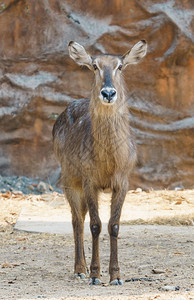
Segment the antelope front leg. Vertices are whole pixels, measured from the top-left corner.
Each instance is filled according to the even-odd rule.
[[[81,206],[81,200],[79,192],[70,187],[68,188],[64,188],[65,193],[69,203],[71,207],[72,219],[73,231],[74,235],[75,251],[75,255],[74,274],[74,278],[79,277],[83,280],[86,276],[87,268],[85,259],[84,250],[83,236],[84,232],[84,220],[86,211],[83,210]]]
[[[96,219],[92,218],[90,225],[92,236],[92,258],[90,268],[90,284],[92,285],[96,285],[101,283],[100,279],[100,269],[99,250],[99,235],[101,231],[101,222],[99,218],[99,217],[94,218]]]
[[[120,270],[118,262],[118,241],[119,227],[121,212],[123,204],[126,194],[126,189],[122,189],[124,190],[113,191],[111,207],[111,217],[109,221],[108,228],[109,233],[110,237],[110,262],[109,266],[110,282],[111,285],[122,285],[123,283],[120,277]]]
[[[87,199],[88,206],[90,218],[90,228],[92,236],[92,258],[90,268],[90,285],[97,285],[101,283],[100,278],[100,270],[99,249],[99,237],[101,230],[101,223],[98,212],[98,205],[97,192],[89,183],[85,183],[84,188],[85,186],[85,195]]]
[[[86,276],[86,272],[87,268],[86,265],[84,252],[83,237],[83,228],[84,230],[83,220],[72,214],[72,222],[74,234],[75,250],[75,257],[74,274],[74,278],[79,277],[83,280]]]

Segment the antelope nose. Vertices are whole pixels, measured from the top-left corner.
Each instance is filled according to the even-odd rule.
[[[110,103],[110,100],[112,100],[116,94],[116,90],[114,89],[106,90],[108,89],[105,89],[101,90],[101,96],[102,94],[103,98],[107,99]]]

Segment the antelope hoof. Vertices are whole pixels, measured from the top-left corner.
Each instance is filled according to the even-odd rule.
[[[75,279],[85,279],[86,277],[87,276],[83,273],[75,273],[74,276]]]
[[[101,280],[99,278],[93,277],[91,279],[90,277],[89,284],[90,285],[100,285],[101,284]]]
[[[111,280],[110,285],[123,285],[123,281],[120,279],[116,279],[112,281]]]

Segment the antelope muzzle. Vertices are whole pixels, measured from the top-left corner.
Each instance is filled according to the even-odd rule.
[[[101,94],[101,100],[103,104],[108,105],[112,104],[116,101],[117,97],[117,91],[112,87],[104,87],[103,89],[102,87]]]

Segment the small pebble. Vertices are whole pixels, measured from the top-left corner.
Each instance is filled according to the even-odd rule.
[[[162,290],[167,291],[176,291],[180,290],[180,287],[178,286],[165,286],[161,288]]]
[[[182,187],[178,187],[180,186],[174,188],[176,189],[173,190],[178,191],[184,191],[184,188]]]
[[[138,268],[138,274],[141,275],[144,273],[144,274],[148,272],[149,269],[150,271],[151,266],[149,265],[140,265]]]
[[[29,190],[34,191],[34,186],[31,184],[30,184],[27,186]]]
[[[13,190],[12,194],[13,193],[15,195],[21,195],[22,196],[23,195],[22,191]]]
[[[17,182],[15,186],[19,189],[21,188],[21,183],[19,182]]]
[[[166,272],[165,270],[158,269],[154,269],[153,268],[152,273],[157,274],[167,273]]]
[[[142,265],[138,266],[138,270],[140,270],[141,268],[141,270],[145,269],[150,268],[150,265],[146,264],[148,265]]]
[[[37,187],[37,191],[41,193],[45,193],[49,192],[49,185],[41,181],[41,183],[40,181]]]

